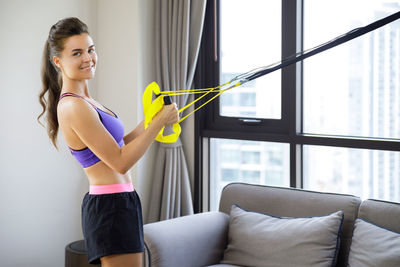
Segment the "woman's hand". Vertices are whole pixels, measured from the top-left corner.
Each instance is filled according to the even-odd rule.
[[[166,126],[173,125],[179,121],[179,111],[178,111],[176,103],[173,103],[169,105],[164,105],[160,112],[156,115],[161,121],[165,127]]]

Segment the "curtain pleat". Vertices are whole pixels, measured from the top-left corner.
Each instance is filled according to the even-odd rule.
[[[160,86],[161,90],[186,90],[191,88],[192,84],[199,50],[205,12],[206,0],[156,0],[155,35],[156,44],[155,48],[156,66],[156,81]],[[168,144],[160,143],[158,149],[156,160],[154,164],[154,175],[152,183],[147,223],[193,214],[193,204],[190,180],[186,161],[181,142],[179,138],[176,143]],[[179,108],[185,106],[188,99],[187,94],[173,97]]]

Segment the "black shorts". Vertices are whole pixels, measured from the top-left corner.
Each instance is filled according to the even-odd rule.
[[[106,256],[114,254],[136,253],[145,251],[144,250],[142,213],[140,200],[135,190],[131,192],[127,192],[108,194],[96,195],[86,194],[83,200],[82,207],[82,226],[88,257],[89,264],[100,264],[100,258]]]

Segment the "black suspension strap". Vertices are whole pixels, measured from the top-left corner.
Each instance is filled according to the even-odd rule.
[[[248,81],[256,79],[267,74],[285,67],[303,60],[307,58],[332,48],[347,42],[360,36],[375,30],[388,24],[400,18],[400,11],[363,27],[356,28],[346,33],[327,42],[310,49],[300,52],[286,58],[279,62],[269,65],[265,67],[256,69],[252,71],[237,76],[232,80],[241,80],[242,84]]]

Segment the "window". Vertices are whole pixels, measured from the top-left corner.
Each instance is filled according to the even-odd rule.
[[[210,169],[213,177],[210,181],[210,206],[211,210],[218,210],[219,197],[224,186],[233,182],[242,182],[268,185],[289,186],[289,148],[288,144],[282,143],[265,142],[238,140],[211,138],[210,153]]]
[[[400,85],[399,81],[400,69],[400,30],[398,22],[394,22],[363,36],[304,61],[303,65],[304,101],[304,133],[370,137],[400,139]],[[369,24],[374,21],[398,11],[399,7],[398,1],[389,0],[371,1],[354,0],[350,1],[329,1],[307,0],[304,4],[304,47],[312,47],[331,39],[351,29]],[[320,27],[321,22],[325,23],[330,27]],[[340,19],[336,18],[340,12]]]
[[[225,93],[196,114],[196,169],[200,170],[195,178],[195,210],[217,210],[222,187],[231,182],[244,182],[269,185],[298,187],[313,190],[353,194],[363,198],[374,198],[400,202],[400,23],[397,21],[358,38],[293,65],[267,75]],[[215,86],[228,81],[239,74],[261,66],[269,65],[298,52],[321,44],[357,27],[365,25],[396,12],[400,9],[399,1],[391,0],[364,1],[278,0],[265,1],[216,0],[207,2],[207,11],[195,85],[200,88]]]
[[[219,29],[220,27],[219,71],[220,81],[228,81],[237,75],[247,71],[257,66],[261,66],[267,62],[275,62],[280,60],[281,46],[280,42],[281,38],[281,30],[279,26],[281,19],[281,5],[280,0],[253,0],[247,3],[241,0],[219,0]],[[266,77],[254,81],[225,94],[221,95],[220,108],[222,116],[239,117],[272,118],[280,119],[281,115],[280,98],[280,70]],[[234,105],[226,105],[224,97],[235,99]],[[279,25],[276,27],[264,27],[261,33],[259,25]]]
[[[334,147],[304,145],[304,187],[313,190],[338,192],[352,194],[356,195],[364,199],[370,198],[383,199],[400,202],[400,152],[378,150],[356,149],[352,148]]]

